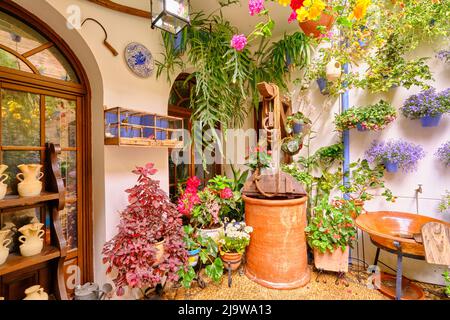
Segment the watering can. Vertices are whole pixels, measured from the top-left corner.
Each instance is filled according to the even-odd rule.
[[[75,287],[75,296],[74,300],[104,300],[104,299],[108,294],[112,292],[113,288],[111,284],[104,284],[101,291],[99,288],[99,285],[95,283],[86,283],[86,284]]]

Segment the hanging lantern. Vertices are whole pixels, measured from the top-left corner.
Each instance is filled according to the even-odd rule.
[[[151,6],[152,28],[159,28],[165,31],[169,32],[173,34],[178,34],[185,26],[190,25],[189,10],[189,0],[151,0]]]

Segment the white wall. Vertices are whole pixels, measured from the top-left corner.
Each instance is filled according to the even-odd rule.
[[[426,158],[421,161],[417,172],[405,174],[401,172],[386,175],[386,184],[399,199],[394,203],[387,203],[382,197],[378,197],[371,201],[366,203],[366,210],[371,211],[396,211],[416,213],[416,206],[415,189],[422,183],[423,193],[419,195],[419,213],[450,222],[450,215],[438,214],[437,207],[440,199],[446,189],[450,189],[450,170],[436,160],[434,155],[438,147],[450,138],[450,116],[443,117],[441,124],[436,128],[422,128],[419,121],[412,121],[403,117],[399,112],[398,119],[381,132],[360,132],[351,129],[350,136],[350,150],[351,162],[364,157],[364,153],[368,148],[373,140],[403,139],[423,146],[426,152]],[[319,148],[339,141],[340,137],[334,130],[334,115],[340,111],[340,98],[330,99],[320,94],[317,84],[313,83],[307,93],[311,104],[305,110],[311,110],[312,120],[322,111],[321,120],[317,122],[313,129],[319,133],[312,143],[312,153]],[[350,90],[350,106],[362,106],[378,102],[380,98],[390,101],[398,110],[402,105],[405,99],[411,95],[420,92],[420,88],[413,87],[408,90],[404,88],[393,89],[383,94],[371,94],[359,89]],[[439,60],[434,58],[435,52],[439,47],[439,42],[433,45],[425,45],[417,50],[416,55],[433,57],[428,62],[433,73],[435,81],[430,81],[430,85],[434,86],[439,91],[450,87],[450,67]],[[444,268],[430,265],[423,261],[419,261],[405,258],[404,267],[404,275],[413,279],[426,282],[443,284],[442,272]],[[375,252],[374,247],[365,234],[366,262],[372,264]],[[396,269],[396,256],[382,251],[380,260]],[[294,88],[294,110],[295,112],[306,99],[295,94],[296,88]],[[302,150],[303,156],[307,150]]]

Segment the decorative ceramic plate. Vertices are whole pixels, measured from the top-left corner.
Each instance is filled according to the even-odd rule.
[[[153,72],[154,68],[154,61],[151,53],[146,47],[141,44],[132,42],[128,45],[125,50],[125,57],[127,64],[132,71],[138,76],[143,78],[147,78],[151,76]]]

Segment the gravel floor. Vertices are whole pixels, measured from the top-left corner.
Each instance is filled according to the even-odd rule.
[[[325,274],[321,275],[318,282],[316,281],[317,273],[313,273],[309,284],[302,288],[291,290],[276,290],[263,287],[250,280],[244,275],[239,275],[239,273],[234,273],[232,287],[228,287],[227,277],[224,277],[220,284],[216,284],[208,282],[206,288],[202,290],[195,281],[192,288],[187,290],[183,288],[173,289],[166,293],[164,299],[191,300],[384,300],[389,299],[376,290],[369,289],[366,285],[368,275],[363,272],[350,271],[347,275],[348,287],[341,283],[335,284],[336,276],[333,274]],[[437,299],[441,298],[429,292],[440,290],[439,287],[430,285],[418,284],[425,288],[426,299]]]

